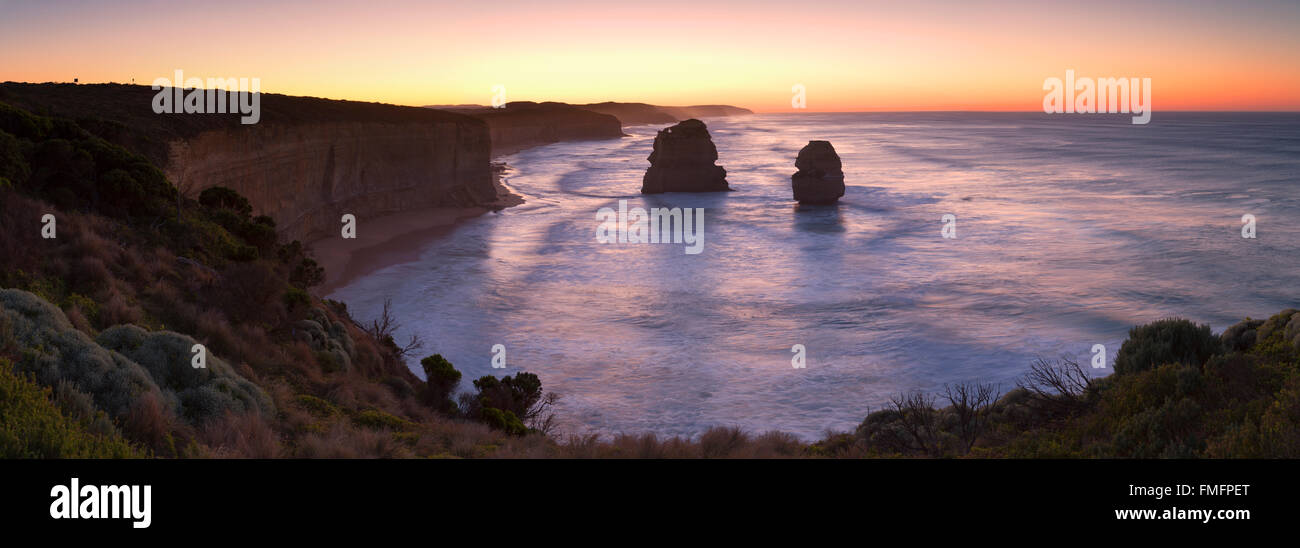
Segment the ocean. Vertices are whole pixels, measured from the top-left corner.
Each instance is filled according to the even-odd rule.
[[[1300,302],[1300,114],[1156,113],[1148,125],[1132,125],[1128,116],[1015,113],[885,113],[760,115],[706,120],[733,193],[639,195],[657,126],[632,126],[621,140],[557,143],[506,156],[505,183],[527,203],[461,223],[448,235],[424,244],[418,260],[378,270],[332,292],[361,320],[370,319],[391,297],[401,340],[416,333],[427,342],[419,356],[440,353],[464,373],[463,390],[477,377],[530,371],[562,399],[556,409],[562,433],[696,435],[711,426],[738,426],[755,433],[778,429],[813,441],[829,431],[849,431],[893,395],[916,390],[933,393],[950,383],[977,381],[1012,389],[1035,359],[1071,358],[1101,376],[1111,370],[1090,367],[1098,343],[1112,361],[1130,326],[1177,315],[1221,330],[1245,317],[1263,318]],[[688,255],[683,244],[599,244],[597,211],[621,201],[629,207],[704,208],[702,252]],[[830,140],[843,160],[847,191],[836,206],[797,206],[789,182],[798,150],[810,140]],[[505,369],[492,369],[493,345],[504,345]],[[1253,216],[1256,238],[1242,238],[1244,214]],[[947,213],[955,216],[955,239],[941,236]],[[804,345],[804,368],[792,366],[793,346]]]

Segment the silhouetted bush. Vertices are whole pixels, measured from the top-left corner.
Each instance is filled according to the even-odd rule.
[[[1199,366],[1220,349],[1219,339],[1212,334],[1208,325],[1197,325],[1185,319],[1170,318],[1135,327],[1130,330],[1129,337],[1121,346],[1115,358],[1114,371],[1116,375],[1121,375],[1144,371],[1163,364],[1175,363],[1195,365]]]
[[[225,209],[235,214],[236,218],[241,219],[249,217],[252,212],[252,207],[246,198],[229,188],[220,186],[215,186],[203,190],[198,197],[198,202],[204,206],[215,209]]]
[[[479,420],[496,428],[513,433],[518,432],[514,425],[515,420],[525,426],[524,431],[549,432],[553,426],[554,418],[549,409],[558,401],[558,396],[543,392],[541,382],[535,374],[523,372],[516,375],[500,378],[485,376],[473,381],[477,394],[462,394],[460,398],[460,410],[465,416]]]
[[[421,364],[426,376],[426,401],[436,410],[451,413],[456,411],[455,403],[451,400],[451,396],[459,384],[462,374],[448,361],[439,354],[435,354],[421,360]]]

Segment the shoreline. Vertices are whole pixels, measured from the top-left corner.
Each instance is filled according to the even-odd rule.
[[[357,230],[357,239],[348,241],[337,238],[323,238],[306,243],[312,256],[325,271],[325,281],[313,290],[316,295],[323,298],[360,278],[386,267],[418,259],[420,248],[453,230],[460,222],[525,203],[524,197],[514,192],[502,182],[502,173],[509,167],[502,158],[528,149],[566,141],[525,142],[493,149],[491,162],[497,197],[494,202],[473,207],[447,207],[427,208],[385,215],[368,221]]]
[[[360,278],[386,267],[418,259],[420,250],[426,244],[450,232],[463,221],[524,203],[524,198],[511,190],[500,180],[504,164],[493,159],[494,182],[497,192],[497,201],[479,206],[425,208],[376,217],[359,226],[356,239],[326,238],[313,241],[307,244],[315,261],[325,270],[325,281],[314,290],[317,296],[323,298]]]

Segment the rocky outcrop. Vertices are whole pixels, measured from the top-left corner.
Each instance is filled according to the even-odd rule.
[[[792,184],[794,199],[803,204],[834,204],[845,192],[844,178],[841,161],[830,142],[826,141],[810,141],[799,152],[795,163],[798,170],[792,177]]]
[[[731,190],[725,179],[726,173],[725,169],[715,164],[718,154],[704,123],[696,119],[690,119],[659,131],[654,141],[653,150],[648,159],[651,164],[643,178],[642,194],[649,194],[669,192],[710,192]]]

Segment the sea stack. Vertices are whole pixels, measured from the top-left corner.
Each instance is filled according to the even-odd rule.
[[[795,163],[798,170],[792,177],[793,198],[802,204],[832,204],[845,194],[844,176],[840,159],[829,141],[810,141],[807,145],[800,150]]]
[[[659,131],[655,139],[653,151],[649,157],[651,165],[644,175],[641,193],[650,194],[669,192],[711,192],[731,190],[725,179],[726,171],[720,166],[715,165],[718,155],[705,124],[697,119],[688,119],[666,129]]]

